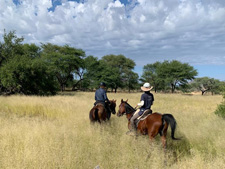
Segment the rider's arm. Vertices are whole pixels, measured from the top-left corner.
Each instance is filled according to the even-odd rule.
[[[144,94],[142,94],[140,101],[142,102],[138,103],[136,107],[140,107],[144,105]]]
[[[105,101],[109,102],[109,100],[106,94],[106,92],[104,92],[103,96],[105,100]]]
[[[144,105],[144,100],[141,100],[141,102],[137,104],[137,107],[140,107]]]

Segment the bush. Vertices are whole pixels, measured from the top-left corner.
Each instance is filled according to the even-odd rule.
[[[215,115],[216,114],[224,118],[225,118],[225,101],[223,101],[219,106],[218,104],[217,110],[215,111]],[[225,100],[225,93],[223,97]]]

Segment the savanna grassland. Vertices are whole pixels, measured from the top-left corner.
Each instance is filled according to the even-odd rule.
[[[168,135],[168,146],[165,154],[162,149],[159,137],[151,144],[147,136],[141,136],[136,139],[125,134],[127,130],[127,120],[125,116],[119,117],[112,115],[111,121],[101,125],[91,125],[89,121],[89,110],[92,108],[94,100],[94,93],[81,93],[77,92],[70,96],[37,97],[35,96],[20,96],[0,97],[0,168],[5,168],[20,169],[24,168],[47,169],[51,168],[82,169],[92,169],[98,166],[102,169],[147,169],[170,168],[175,169],[186,168],[207,169],[205,168],[220,169],[225,168],[225,120],[215,115],[214,112],[217,106],[222,100],[222,96],[210,96],[171,94],[154,94],[155,98],[155,102],[152,108],[154,111],[173,114],[177,121],[177,129],[174,137],[182,137],[182,141],[174,141],[170,139],[170,129]],[[129,94],[118,93],[118,94],[108,93],[109,99],[117,99],[117,111],[121,98],[128,99],[128,102],[134,107],[139,100],[141,93]]]

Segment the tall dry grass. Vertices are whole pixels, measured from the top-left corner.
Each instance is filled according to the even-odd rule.
[[[44,169],[55,168],[92,169],[99,164],[101,169],[121,169],[178,168],[225,168],[225,121],[213,113],[218,105],[222,100],[222,96],[191,96],[176,94],[155,94],[155,102],[152,108],[154,111],[173,114],[176,119],[178,124],[175,136],[184,138],[180,141],[173,141],[168,137],[168,147],[165,153],[162,149],[159,137],[151,144],[147,136],[141,136],[136,139],[125,134],[127,130],[127,119],[124,117],[117,117],[113,115],[110,122],[100,125],[90,125],[88,114],[93,105],[94,93],[75,93],[74,96],[34,97],[18,96],[0,97],[0,168],[10,168],[14,169],[29,168],[39,168]],[[129,103],[134,106],[139,101],[141,93],[131,94],[113,94],[109,93],[108,98],[117,99],[117,107],[122,99],[129,99]]]

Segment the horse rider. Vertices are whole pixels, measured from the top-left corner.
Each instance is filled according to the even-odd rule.
[[[131,118],[130,120],[131,126],[131,131],[130,131],[131,133],[136,130],[135,124],[134,123],[135,119],[136,119],[143,114],[145,110],[150,109],[151,109],[151,105],[152,106],[154,101],[154,97],[152,93],[150,93],[150,90],[154,87],[149,84],[151,83],[144,83],[144,84],[141,88],[142,92],[143,90],[144,92],[141,96],[140,102],[141,100],[141,102],[137,104],[136,108],[139,107]]]
[[[107,112],[107,118],[109,119],[111,115],[111,112],[109,106],[110,102],[107,96],[105,88],[106,88],[106,84],[103,82],[101,82],[100,85],[99,89],[96,90],[95,94],[95,98],[96,102],[93,104],[96,105],[99,103],[102,104],[105,108]]]

